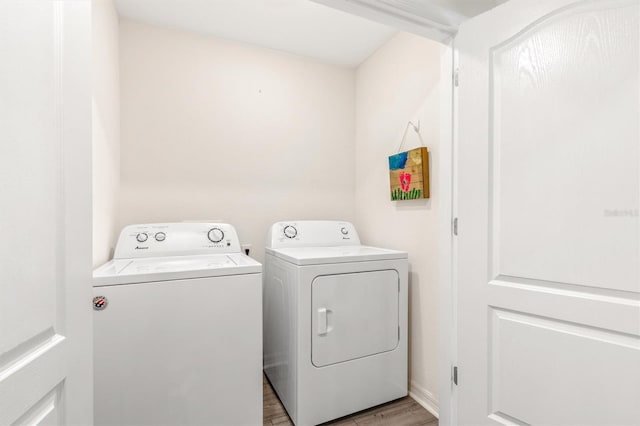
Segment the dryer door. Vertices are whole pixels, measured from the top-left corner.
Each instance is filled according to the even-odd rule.
[[[316,277],[312,283],[312,363],[317,367],[321,367],[392,350],[397,347],[399,340],[399,276],[396,270],[377,271],[331,275]]]

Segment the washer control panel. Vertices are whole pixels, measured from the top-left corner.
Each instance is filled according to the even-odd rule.
[[[332,221],[288,221],[274,223],[269,231],[267,242],[267,247],[274,248],[297,247],[330,246],[353,245],[360,245],[360,241],[357,233],[354,227],[350,222]]]
[[[182,223],[161,223],[129,225],[121,231],[114,255],[114,259],[124,259],[144,257],[154,257],[188,255],[211,254],[240,253],[240,243],[235,229],[232,225],[224,223],[186,222]]]

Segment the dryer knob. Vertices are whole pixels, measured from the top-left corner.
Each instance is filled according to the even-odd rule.
[[[289,225],[284,228],[284,235],[288,238],[292,239],[296,237],[297,235],[297,229],[293,226]]]
[[[213,228],[209,230],[208,234],[208,238],[211,242],[216,243],[217,243],[221,242],[224,238],[224,233],[221,229],[217,228]]]
[[[141,243],[147,241],[148,237],[147,233],[138,233],[136,237],[136,240]]]

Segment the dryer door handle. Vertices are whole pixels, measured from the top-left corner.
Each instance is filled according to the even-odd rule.
[[[318,334],[321,335],[326,335],[328,331],[328,314],[329,310],[325,308],[318,308],[317,313],[317,324]]]

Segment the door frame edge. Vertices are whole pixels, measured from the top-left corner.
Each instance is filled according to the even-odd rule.
[[[439,183],[440,202],[439,207],[439,250],[438,263],[439,277],[438,290],[439,296],[438,331],[438,400],[439,422],[440,426],[456,424],[456,400],[451,373],[456,357],[456,349],[457,335],[455,325],[456,308],[454,272],[454,240],[452,224],[454,216],[455,198],[455,104],[454,83],[455,57],[454,38],[440,44],[440,57],[441,92],[440,101],[440,124]]]

